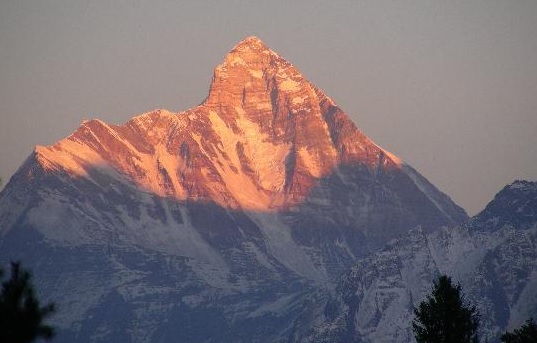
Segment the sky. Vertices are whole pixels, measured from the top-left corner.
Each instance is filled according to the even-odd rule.
[[[295,66],[339,105],[365,134],[412,166],[472,215],[481,210],[503,186],[517,179],[537,180],[537,0],[451,0],[394,0],[274,1],[70,0],[0,0],[0,176],[5,184],[37,145],[49,145],[73,132],[86,119],[98,118],[112,124],[121,124],[138,114],[158,108],[181,112],[198,104],[206,97],[214,68],[234,45],[247,36],[254,35]]]

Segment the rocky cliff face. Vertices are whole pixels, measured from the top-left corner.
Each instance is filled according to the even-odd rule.
[[[345,113],[329,98],[307,81],[296,68],[275,53],[256,37],[249,37],[235,46],[215,70],[208,97],[200,106],[184,112],[172,113],[165,110],[158,110],[135,117],[125,125],[115,126],[96,120],[86,122],[71,135],[52,146],[36,148],[35,157],[38,165],[48,171],[66,172],[74,177],[91,178],[90,173],[105,169],[116,172],[138,186],[157,195],[171,197],[178,200],[210,201],[227,208],[272,212],[301,204],[322,179],[332,176],[340,166],[359,165],[373,173],[407,174],[404,163],[392,154],[380,148],[358,130]],[[445,197],[443,202],[432,202],[443,215],[446,223],[457,222],[465,218],[464,212]],[[420,193],[436,196],[440,193],[428,184]],[[419,187],[425,182],[412,180]]]
[[[35,271],[42,294],[60,305],[57,323],[62,330],[58,341],[103,341],[126,342],[165,341],[206,342],[273,342],[291,337],[307,304],[321,301],[334,287],[338,277],[358,259],[378,250],[389,240],[420,226],[426,233],[444,225],[455,225],[467,219],[466,213],[409,166],[368,139],[330,98],[308,82],[298,70],[253,36],[236,45],[216,69],[207,99],[196,108],[176,113],[158,109],[135,117],[123,125],[110,125],[98,120],[85,121],[73,134],[49,147],[38,146],[0,194],[0,262],[19,258]]]
[[[535,214],[535,203],[537,199],[537,182],[517,181],[501,190],[484,210],[464,225],[427,234],[420,230],[411,231],[404,237],[390,242],[385,249],[359,261],[341,280],[338,287],[338,294],[317,318],[317,326],[304,341],[313,342],[378,342],[382,341],[399,342],[414,342],[411,324],[414,317],[412,308],[420,303],[431,290],[433,280],[442,274],[450,275],[461,284],[468,300],[477,306],[481,316],[480,332],[482,341],[499,342],[499,336],[504,332],[519,327],[526,319],[537,315],[537,218]]]

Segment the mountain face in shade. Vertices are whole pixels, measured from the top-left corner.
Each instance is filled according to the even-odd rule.
[[[517,181],[503,188],[483,211],[461,226],[447,228],[428,234],[420,230],[413,230],[403,237],[391,242],[382,250],[357,261],[354,267],[341,278],[335,297],[317,311],[320,315],[315,318],[314,328],[304,335],[302,342],[415,342],[412,331],[413,307],[418,305],[432,290],[432,281],[442,274],[451,275],[455,282],[460,282],[467,300],[477,306],[480,316],[480,341],[498,342],[501,334],[518,328],[529,318],[537,316],[537,182]]]
[[[60,329],[59,342],[152,342],[275,342],[300,337],[302,312],[313,302],[321,302],[333,291],[339,276],[357,260],[379,250],[387,241],[416,228],[432,233],[442,226],[454,226],[468,219],[465,212],[408,165],[367,138],[329,97],[310,83],[299,71],[255,37],[248,37],[234,47],[215,70],[208,97],[196,108],[176,113],[160,109],[134,117],[123,125],[110,125],[98,120],[85,121],[73,134],[49,147],[39,146],[14,175],[0,195],[0,262],[19,258],[34,271],[43,297],[58,303],[60,309],[55,321]]]

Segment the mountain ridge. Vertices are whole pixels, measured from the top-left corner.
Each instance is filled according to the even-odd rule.
[[[247,37],[233,48],[215,70],[208,97],[202,104],[190,110],[174,113],[159,109],[137,116],[123,125],[110,125],[99,120],[85,121],[73,134],[50,147],[37,147],[35,151],[45,167],[65,167],[82,176],[86,175],[84,168],[92,163],[108,165],[132,179],[143,187],[160,195],[173,196],[180,200],[202,197],[232,208],[242,208],[258,210],[293,206],[303,200],[319,178],[329,175],[341,163],[362,163],[374,168],[382,164],[383,168],[402,168],[403,162],[393,154],[381,148],[360,132],[344,112],[328,97],[304,78],[297,69],[270,49],[258,37]],[[194,183],[208,178],[220,178],[218,186],[228,193],[224,197],[206,189],[192,189]],[[203,169],[209,176],[192,173],[191,155],[206,155],[193,167]],[[212,137],[210,147],[202,138]],[[111,146],[116,156],[112,156],[106,149]],[[53,153],[65,148],[63,155]],[[68,160],[67,154],[74,157]]]
[[[144,342],[158,340],[165,341],[208,342],[218,336],[221,342],[284,342],[302,335],[301,317],[311,303],[323,303],[334,290],[340,276],[358,260],[378,251],[388,242],[416,228],[429,233],[468,220],[465,212],[411,167],[371,141],[332,100],[300,74],[298,70],[255,38],[248,38],[235,46],[216,69],[207,99],[201,105],[178,113],[159,109],[136,116],[122,125],[110,125],[98,119],[86,121],[67,137],[50,146],[38,146],[0,193],[0,262],[21,258],[35,271],[38,284],[46,299],[57,300],[65,311],[56,322],[62,334],[58,342],[82,341]]]
[[[336,316],[319,315],[313,329],[300,342],[342,342],[346,341],[369,342],[383,341],[400,342],[415,342],[412,329],[413,308],[429,294],[433,282],[440,274],[447,274],[460,283],[468,301],[477,306],[480,316],[479,336],[482,341],[499,342],[500,335],[522,325],[526,319],[537,315],[536,293],[537,277],[537,219],[533,205],[537,199],[537,182],[517,180],[501,189],[483,211],[473,217],[464,224],[430,233],[413,229],[403,236],[391,241],[381,250],[357,261],[355,265],[342,277],[337,288],[337,297],[327,303]]]

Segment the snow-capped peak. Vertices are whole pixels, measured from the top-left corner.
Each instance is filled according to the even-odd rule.
[[[64,170],[75,176],[89,178],[93,169],[113,171],[113,175],[125,178],[138,187],[158,195],[183,200],[211,201],[228,208],[244,208],[269,211],[302,203],[321,180],[329,177],[342,165],[361,165],[377,173],[381,170],[405,172],[404,164],[399,158],[375,144],[357,128],[347,115],[327,96],[310,82],[291,64],[271,50],[258,37],[247,37],[233,48],[215,70],[208,97],[202,105],[186,111],[175,113],[160,109],[137,116],[124,125],[109,125],[99,120],[85,121],[72,135],[50,147],[37,147],[38,160],[46,170]]]
[[[57,299],[61,310],[59,323],[70,333],[58,337],[68,342],[84,336],[89,340],[122,342],[177,341],[177,324],[187,318],[192,325],[180,326],[180,336],[188,342],[204,342],[223,336],[223,342],[250,341],[266,342],[285,341],[298,323],[302,333],[313,326],[310,304],[322,304],[344,270],[361,257],[414,228],[430,229],[467,220],[465,212],[392,154],[376,145],[356,127],[345,112],[290,64],[252,36],[239,43],[216,69],[207,101],[194,108],[176,113],[160,109],[141,114],[122,125],[110,125],[99,120],[85,121],[73,134],[49,147],[38,147],[0,194],[0,261],[15,258],[35,262],[41,273],[46,299]],[[396,321],[385,322],[390,329]],[[333,317],[332,310],[322,312]]]

